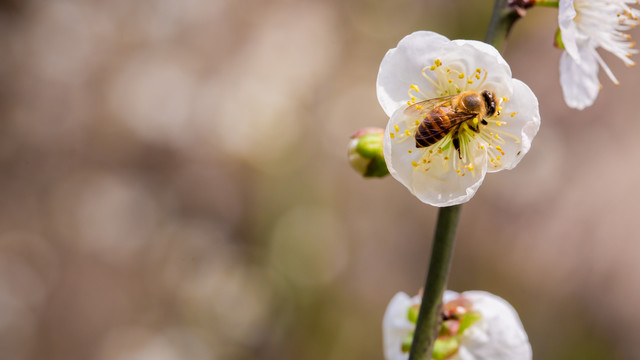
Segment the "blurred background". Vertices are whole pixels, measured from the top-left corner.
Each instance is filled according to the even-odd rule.
[[[385,126],[387,119],[376,101],[375,82],[380,59],[406,34],[421,29],[436,31],[450,38],[483,39],[493,1],[449,1],[137,0],[0,0],[0,356],[6,360],[382,359],[381,323],[386,304],[398,290],[414,295],[423,284],[437,209],[422,204],[392,178],[364,180],[349,168],[345,151],[349,136],[364,126]],[[515,28],[505,53],[515,76],[529,84],[541,101],[542,126],[530,153],[515,170],[489,175],[473,200],[463,207],[449,287],[458,291],[482,289],[506,298],[518,311],[531,340],[535,359],[639,359],[640,313],[634,308],[640,300],[640,239],[637,216],[640,147],[637,102],[640,71],[602,54],[622,83],[618,88],[601,74],[603,88],[595,105],[584,112],[568,109],[562,100],[557,71],[560,51],[553,47],[557,10],[533,9]]]

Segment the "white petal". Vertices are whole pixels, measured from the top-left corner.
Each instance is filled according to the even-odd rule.
[[[501,127],[492,122],[485,130],[499,134],[504,143],[500,145],[504,154],[501,155],[502,161],[499,166],[489,165],[487,171],[494,172],[506,169],[511,169],[515,167],[529,150],[533,139],[539,130],[540,124],[540,118],[538,101],[535,95],[529,87],[520,80],[512,79],[513,93],[511,100],[502,103],[503,109],[499,121],[501,121]]]
[[[576,61],[580,62],[580,56],[578,50],[578,41],[584,41],[585,37],[584,35],[580,33],[574,20],[577,14],[574,5],[574,0],[560,0],[559,4],[558,21],[563,44],[566,50]]]
[[[597,60],[591,51],[595,51],[595,49],[589,48],[582,48],[580,51],[582,61],[578,63],[566,52],[563,53],[560,60],[560,81],[565,101],[569,107],[581,110],[593,104],[596,98],[600,88],[600,83],[598,79],[598,65]]]
[[[399,291],[392,299],[386,309],[383,320],[383,343],[385,360],[407,360],[408,354],[402,352],[402,344],[403,340],[416,326],[408,320],[408,311],[411,306],[420,303],[420,297],[416,296],[412,298],[405,293]]]
[[[398,43],[397,47],[389,50],[384,57],[380,66],[377,81],[377,93],[378,99],[386,114],[390,116],[401,106],[405,104],[408,99],[407,93],[411,84],[415,84],[425,91],[434,87],[428,81],[421,76],[421,71],[425,66],[433,64],[443,44],[450,42],[447,38],[439,34],[428,31],[419,31],[406,36]]]
[[[445,290],[442,301],[444,303],[442,304],[447,303],[456,299],[459,295],[460,294],[456,292],[451,290]]]
[[[526,333],[516,312],[510,304],[503,299],[487,292],[481,291],[468,291],[461,294],[473,303],[473,309],[481,313],[481,319],[475,324],[465,331],[459,352],[459,359],[464,360],[531,360],[532,352]]]
[[[405,124],[416,120],[407,118],[404,112],[406,105],[395,112],[388,123],[383,140],[383,147],[385,159],[390,173],[394,178],[408,188],[410,192],[423,202],[435,206],[444,207],[464,203],[472,197],[483,181],[487,168],[487,160],[486,151],[482,151],[476,148],[470,149],[471,161],[474,167],[473,171],[468,173],[464,176],[460,176],[455,170],[453,162],[457,160],[457,153],[452,148],[447,160],[442,156],[434,156],[427,172],[421,167],[416,168],[411,162],[421,163],[422,151],[416,148],[413,136],[402,142],[390,138],[390,133],[394,132],[394,126],[398,125],[402,132],[406,128]]]
[[[512,74],[508,64],[500,54],[495,47],[479,41],[469,40],[454,40],[442,47],[442,52],[439,57],[444,63],[453,68],[458,68],[459,71],[466,71],[467,75],[479,68],[487,70],[488,74],[487,78],[480,90],[491,90],[500,97],[510,97],[512,92],[511,81]]]

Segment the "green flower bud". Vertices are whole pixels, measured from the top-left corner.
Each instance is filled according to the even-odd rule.
[[[352,167],[359,173],[365,177],[383,177],[389,174],[383,154],[383,136],[384,130],[379,128],[364,128],[355,133],[351,138],[348,151],[349,161]]]

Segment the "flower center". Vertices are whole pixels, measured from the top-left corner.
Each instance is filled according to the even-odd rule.
[[[481,319],[480,313],[472,309],[473,305],[468,299],[466,299],[461,296],[443,305],[441,312],[442,321],[434,347],[432,357],[435,360],[445,360],[453,358],[457,353],[459,349],[464,331]],[[413,339],[413,332],[410,332],[403,340],[401,348],[404,353],[409,353]],[[410,322],[416,324],[419,310],[419,304],[409,308],[407,316]]]
[[[468,173],[475,177],[475,169],[478,164],[478,155],[486,153],[492,166],[499,168],[502,164],[504,137],[514,137],[500,129],[509,123],[501,120],[502,102],[510,101],[506,98],[500,98],[483,87],[488,75],[488,70],[479,68],[469,73],[462,69],[446,66],[437,58],[433,65],[424,67],[421,72],[424,78],[434,86],[430,93],[436,95],[430,97],[413,83],[408,91],[409,98],[403,119],[397,123],[389,136],[396,142],[413,141],[417,144],[408,149],[408,154],[418,154],[412,158],[411,163],[416,171],[445,173],[452,169],[460,176],[464,176]],[[465,102],[467,96],[479,103],[477,108],[469,109]],[[495,113],[488,111],[489,107],[495,107]],[[512,118],[517,113],[510,113]]]

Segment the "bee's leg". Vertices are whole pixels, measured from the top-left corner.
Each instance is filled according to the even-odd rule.
[[[454,147],[457,151],[460,159],[462,159],[460,147],[460,144],[458,136],[458,128],[455,128],[452,135],[452,140]]]
[[[483,125],[488,125],[488,122],[486,120],[482,119],[481,122]]]

